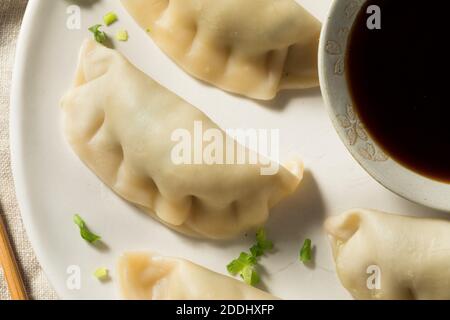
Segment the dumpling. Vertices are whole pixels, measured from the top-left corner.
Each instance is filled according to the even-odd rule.
[[[61,104],[64,117],[65,135],[72,148],[85,164],[119,195],[149,213],[168,226],[181,232],[200,237],[215,238],[228,238],[264,223],[268,217],[269,209],[296,189],[302,177],[303,168],[301,163],[294,161],[289,164],[289,170],[239,145],[199,110],[161,86],[132,65],[120,53],[88,40],[81,50],[75,85],[63,98]],[[227,138],[221,149],[215,151],[230,156],[241,150],[246,160],[243,165],[238,162],[214,162],[207,164],[200,158],[201,162],[179,162],[177,150],[181,143],[177,135],[181,132],[194,139],[192,152],[196,152],[201,145],[206,150],[209,145],[201,136],[212,130]],[[257,158],[261,160],[252,165],[250,160]],[[185,151],[181,158],[193,156]],[[264,173],[265,168],[274,171]],[[203,128],[198,132],[198,125]]]
[[[127,253],[119,258],[118,267],[118,272],[120,287],[122,295],[125,299],[138,300],[275,300],[277,298],[265,292],[230,277],[222,275],[183,259],[164,257],[146,253]]]
[[[298,89],[318,86],[317,55],[321,23],[293,0],[126,0],[122,0],[123,5],[142,28],[146,30],[160,48],[180,66],[191,75],[227,91],[257,99],[268,100],[274,98],[280,89]]]
[[[344,287],[357,299],[450,299],[450,222],[445,220],[439,220],[398,216],[371,210],[356,209],[337,216],[333,216],[326,221],[325,225],[330,238],[336,265],[337,272]]]

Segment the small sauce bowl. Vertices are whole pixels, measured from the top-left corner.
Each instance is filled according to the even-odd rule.
[[[450,184],[423,176],[411,170],[388,156],[370,135],[359,118],[353,103],[346,74],[346,67],[345,62],[347,51],[347,45],[350,39],[353,23],[367,0],[334,0],[323,26],[319,48],[319,73],[321,89],[328,113],[337,132],[344,144],[358,163],[377,181],[391,191],[411,201],[439,210],[450,211]]]

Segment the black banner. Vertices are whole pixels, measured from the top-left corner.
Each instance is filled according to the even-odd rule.
[[[127,320],[137,317],[141,319],[159,319],[163,320],[170,319],[271,319],[275,318],[290,319],[299,319],[317,317],[326,314],[330,314],[336,317],[344,317],[348,318],[355,317],[361,319],[392,316],[397,315],[402,317],[409,316],[422,316],[429,317],[431,313],[439,312],[439,308],[445,313],[450,305],[449,301],[288,301],[281,301],[27,301],[17,302],[0,301],[0,313],[10,311],[17,315],[26,312],[43,311],[46,315],[54,315],[61,319],[68,317],[80,316],[86,318],[102,317],[104,320],[106,315],[111,314],[115,317],[123,317]]]

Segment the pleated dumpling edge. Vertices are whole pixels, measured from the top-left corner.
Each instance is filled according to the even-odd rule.
[[[232,93],[243,95],[255,99],[272,100],[281,89],[304,89],[318,86],[318,68],[317,57],[321,23],[293,0],[217,0],[213,1],[203,0],[122,0],[122,5],[163,51],[188,73],[195,77]]]
[[[132,65],[119,52],[107,48],[92,41],[87,41],[82,48],[74,87],[61,100],[65,135],[72,148],[82,161],[107,185],[118,194],[173,229],[189,235],[216,239],[231,238],[247,230],[260,226],[267,220],[270,208],[287,196],[295,191],[302,178],[303,168],[301,162],[295,161],[286,167],[281,166],[275,175],[261,175],[262,164],[225,165],[221,164],[176,164],[173,160],[173,150],[177,143],[173,139],[173,133],[182,130],[194,136],[194,123],[201,123],[204,129],[213,129],[227,135],[202,112],[157,83]],[[236,141],[228,139],[223,147],[224,153],[235,148]],[[257,154],[245,148],[246,159]]]

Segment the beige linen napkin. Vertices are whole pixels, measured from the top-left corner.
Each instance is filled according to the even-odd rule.
[[[16,43],[27,0],[0,0],[0,215],[3,217],[8,228],[12,243],[21,268],[29,297],[35,299],[56,299],[57,297],[47,280],[35,256],[24,229],[19,210],[15,194],[10,162],[9,135],[9,108],[11,77]],[[0,267],[0,300],[9,299],[8,289]]]

